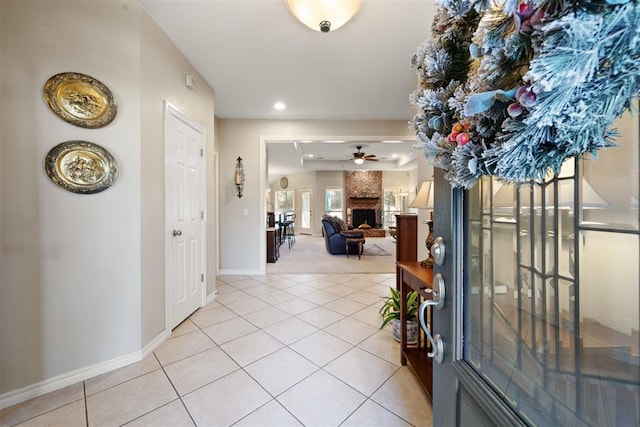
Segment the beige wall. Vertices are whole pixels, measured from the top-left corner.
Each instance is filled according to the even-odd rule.
[[[388,137],[416,137],[411,132],[405,120],[365,120],[325,121],[303,120],[259,120],[217,119],[219,138],[215,141],[220,152],[220,207],[220,261],[219,272],[225,274],[263,274],[265,270],[266,246],[264,233],[256,233],[256,230],[265,229],[266,216],[264,191],[267,187],[266,178],[266,153],[265,140],[280,138],[314,139],[328,137],[338,138],[359,137],[383,138]],[[246,176],[244,197],[237,199],[232,179],[237,156],[243,157]]]
[[[164,330],[164,177],[162,100],[167,99],[207,129],[207,209],[215,211],[213,192],[216,184],[209,154],[213,154],[213,92],[133,0],[77,1],[1,0],[0,5],[0,201],[0,251],[0,407],[133,361],[141,356],[141,349]],[[118,115],[112,123],[100,129],[84,129],[65,122],[52,113],[42,98],[42,87],[50,76],[65,71],[81,72],[99,79],[113,91],[118,103]],[[53,184],[44,173],[44,157],[53,146],[68,140],[85,140],[102,145],[112,153],[119,165],[119,177],[110,189],[93,195],[70,193]],[[194,74],[199,84],[193,93],[183,86],[185,73]],[[214,215],[209,215],[207,242],[215,241]],[[207,265],[210,292],[214,285],[214,261]]]
[[[216,252],[215,235],[215,187],[217,183],[214,174],[214,116],[213,91],[173,44],[147,14],[141,14],[141,65],[142,121],[141,145],[142,149],[142,188],[141,195],[142,217],[141,227],[142,239],[142,339],[145,344],[165,329],[165,292],[164,207],[164,133],[163,102],[168,101],[184,115],[206,128],[206,143],[205,156],[206,168],[207,254],[206,261],[207,295],[215,291]],[[184,83],[186,73],[195,77],[196,90],[189,90]]]

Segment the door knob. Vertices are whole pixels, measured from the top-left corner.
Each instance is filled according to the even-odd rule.
[[[182,234],[181,230],[173,230],[172,234],[174,237],[177,236],[181,236]]]

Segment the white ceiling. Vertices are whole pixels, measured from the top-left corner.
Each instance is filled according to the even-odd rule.
[[[416,87],[416,73],[410,66],[410,59],[429,34],[436,2],[429,0],[366,0],[360,12],[343,27],[325,34],[310,30],[290,14],[283,0],[139,0],[144,8],[214,89],[216,116],[220,118],[251,119],[369,120],[376,119],[409,120],[414,114],[408,100],[411,93]],[[381,160],[395,153],[402,155],[416,142],[407,140],[402,144],[384,144],[379,142],[388,135],[380,135],[379,139],[372,141],[355,141],[347,138],[344,144],[324,144],[320,142],[294,145],[292,141],[269,144],[269,175],[279,170],[325,169],[345,169],[351,165],[347,160],[357,144],[368,145],[363,151],[377,155],[379,162],[366,162],[365,167],[375,163],[377,169],[406,167],[406,163]],[[300,163],[301,153],[325,157],[323,164],[304,158],[304,166]],[[272,105],[278,101],[286,103],[286,110],[276,111]]]

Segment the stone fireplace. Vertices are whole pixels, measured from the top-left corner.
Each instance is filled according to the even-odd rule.
[[[382,171],[351,171],[345,173],[345,182],[347,223],[355,227],[363,223],[362,214],[366,216],[367,223],[373,228],[382,228],[383,200]],[[363,214],[362,211],[368,212]]]

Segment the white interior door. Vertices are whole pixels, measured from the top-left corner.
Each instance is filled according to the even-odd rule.
[[[204,187],[204,129],[181,114],[167,102],[165,110],[166,203],[167,275],[167,329],[172,329],[204,304],[204,205],[203,201]]]
[[[310,188],[302,188],[300,191],[300,212],[299,229],[299,233],[304,234],[312,234],[311,226],[312,222],[312,193]]]

